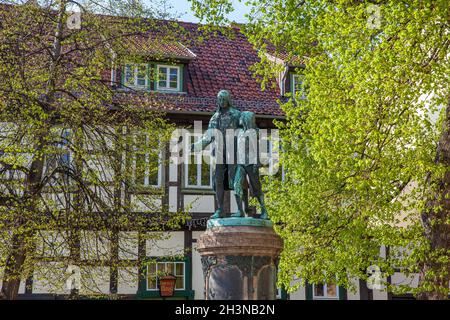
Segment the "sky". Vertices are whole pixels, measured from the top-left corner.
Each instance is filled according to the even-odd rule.
[[[179,20],[190,22],[199,22],[199,20],[195,17],[193,13],[190,9],[191,5],[188,0],[168,0],[171,4],[173,6],[173,10],[180,14],[181,16]],[[237,0],[233,0],[233,4],[235,9],[235,11],[229,16],[230,20],[233,20],[239,23],[243,23],[247,21],[246,20],[243,14],[249,13],[250,9],[241,2]]]

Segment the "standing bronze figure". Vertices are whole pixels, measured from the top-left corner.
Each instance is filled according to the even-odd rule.
[[[258,129],[255,120],[255,114],[252,112],[241,112],[234,107],[231,102],[231,94],[226,90],[222,90],[218,93],[217,102],[217,110],[211,118],[205,135],[197,142],[191,146],[191,151],[199,151],[215,141],[214,155],[216,159],[216,163],[213,170],[213,188],[215,192],[217,204],[217,209],[210,219],[222,218],[226,217],[224,210],[224,196],[226,190],[235,190],[235,194],[238,210],[232,217],[244,217],[245,215],[242,202],[244,187],[247,176],[250,183],[252,194],[257,197],[261,207],[260,219],[268,219],[267,211],[265,207],[263,194],[259,177],[259,158],[257,145],[259,141]],[[250,144],[247,148],[247,140]]]
[[[248,176],[252,193],[258,200],[260,205],[261,210],[260,219],[268,219],[268,216],[264,201],[264,195],[262,191],[262,186],[259,177],[260,160],[258,147],[259,143],[259,130],[256,125],[255,115],[253,112],[245,111],[241,113],[240,123],[241,128],[236,131],[237,141],[238,164],[235,176],[234,187],[235,195],[238,208],[238,212],[234,213],[231,217],[244,217],[245,213],[243,207],[244,183]]]
[[[211,218],[225,218],[224,207],[224,195],[226,190],[233,190],[234,184],[234,178],[236,169],[235,150],[235,138],[233,138],[233,150],[227,150],[227,145],[226,141],[227,131],[234,136],[234,132],[238,127],[241,112],[234,107],[231,102],[231,94],[226,90],[222,90],[218,93],[217,102],[217,110],[211,118],[206,133],[202,139],[192,146],[192,151],[198,150],[198,146],[203,149],[216,139],[216,146],[215,150],[216,164],[213,173],[213,188],[216,195],[217,209]]]

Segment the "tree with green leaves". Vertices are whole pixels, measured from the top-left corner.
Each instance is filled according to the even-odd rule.
[[[150,97],[140,99],[138,105],[131,99],[119,98],[116,90],[117,84],[107,75],[133,57],[136,38],[148,45],[169,40],[170,30],[158,25],[159,35],[146,38],[148,32],[155,29],[154,18],[167,18],[167,12],[161,9],[161,1],[155,2],[153,7],[146,7],[139,1],[89,1],[51,0],[45,1],[1,1],[0,8],[0,266],[2,284],[0,299],[17,299],[20,283],[34,274],[40,275],[52,288],[63,287],[67,278],[66,267],[73,265],[84,268],[88,283],[94,276],[90,270],[99,265],[109,267],[109,275],[117,285],[118,269],[129,267],[130,263],[119,260],[120,244],[128,241],[122,236],[132,230],[138,237],[129,241],[144,241],[150,236],[148,232],[175,228],[186,219],[184,213],[169,213],[167,208],[159,206],[163,189],[146,187],[156,174],[172,128],[163,118],[158,100]],[[134,91],[129,87],[125,96],[131,97]],[[79,288],[75,288],[70,293],[76,297]]]
[[[304,283],[334,283],[352,289],[351,278],[368,279],[367,268],[374,265],[379,267],[385,280],[397,270],[407,275],[419,274],[418,286],[407,281],[399,285],[385,284],[388,290],[395,292],[411,292],[422,299],[447,299],[449,292],[450,266],[450,86],[450,37],[450,7],[448,1],[415,0],[401,1],[348,1],[248,0],[251,11],[243,31],[260,53],[261,61],[255,65],[254,72],[262,78],[262,87],[272,84],[290,61],[300,61],[295,72],[302,75],[305,98],[299,93],[281,106],[286,114],[286,121],[279,124],[284,151],[281,160],[286,172],[284,181],[270,180],[267,185],[269,213],[285,243],[280,264],[280,283],[291,290]],[[229,23],[227,16],[233,9],[232,1],[214,0],[192,1],[193,8],[202,20],[214,25],[225,25]],[[302,280],[291,287],[294,277]],[[282,57],[284,62],[280,62],[270,57]]]

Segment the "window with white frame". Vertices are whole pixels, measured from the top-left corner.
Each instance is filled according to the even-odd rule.
[[[157,90],[180,91],[180,86],[181,81],[180,68],[179,66],[163,65],[157,65],[157,72],[158,76],[157,83]]]
[[[185,160],[185,188],[193,188],[212,189],[212,168],[211,163],[206,162],[203,156],[202,152],[192,152],[189,159],[188,164]],[[191,144],[195,142],[198,138],[192,135],[190,136]]]
[[[136,186],[146,187],[151,186],[156,187],[160,187],[162,183],[162,160],[161,162],[162,154],[157,150],[153,149],[149,147],[149,139],[148,135],[142,134],[135,137],[136,148],[134,158],[134,178]]]
[[[44,159],[44,176],[47,176],[48,180],[48,185],[53,186],[59,185],[63,182],[61,179],[65,179],[64,181],[67,182],[68,177],[67,173],[72,163],[72,154],[69,148],[71,131],[67,129],[61,129],[57,134],[61,135],[59,137],[60,141],[56,144],[56,148],[55,153],[47,154]],[[60,169],[58,173],[54,173],[53,171],[59,168]]]
[[[298,93],[301,98],[305,98],[306,96],[305,88],[304,83],[304,75],[298,74],[294,74],[292,77],[292,93],[295,97]]]
[[[185,290],[185,262],[174,261],[170,262],[165,262],[159,261],[147,264],[147,279],[146,283],[147,287],[147,291],[154,291],[159,289],[158,284],[158,277],[168,275],[172,275],[176,277],[175,290]]]
[[[280,142],[277,136],[265,136],[267,137],[260,136],[260,143],[259,148],[260,156],[259,154],[261,164],[260,173],[262,175],[267,175],[273,177],[282,177],[284,180],[284,173],[281,165],[280,164],[280,149],[281,151]]]
[[[313,295],[313,299],[339,299],[339,288],[337,285],[333,284],[314,284],[312,285]]]
[[[136,89],[148,89],[148,84],[149,79],[148,64],[135,64],[129,63],[125,65],[124,72],[124,85]]]

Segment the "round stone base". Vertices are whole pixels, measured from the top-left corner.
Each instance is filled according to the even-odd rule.
[[[272,227],[264,226],[232,225],[230,226],[211,226],[200,237],[197,243],[197,249],[202,257],[202,265],[205,278],[205,299],[210,300],[272,300],[276,298],[276,279],[278,258],[283,246],[281,238],[275,233]],[[231,218],[211,220],[226,220]]]

